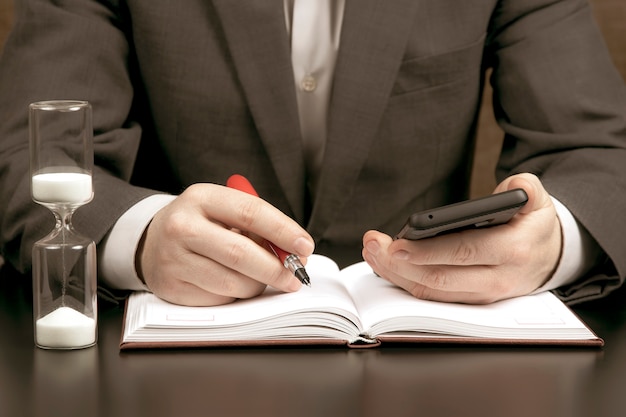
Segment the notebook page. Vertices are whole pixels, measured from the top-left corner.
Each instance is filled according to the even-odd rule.
[[[357,328],[359,321],[356,309],[346,289],[336,277],[338,269],[334,262],[321,256],[312,256],[306,266],[312,282],[312,287],[303,286],[300,291],[293,293],[285,293],[269,288],[261,295],[252,299],[236,301],[226,305],[210,307],[190,307],[171,304],[149,293],[135,293],[130,297],[125,339],[132,340],[150,340],[154,338],[173,340],[241,340],[310,335],[317,336],[338,337],[338,333],[328,329],[335,327],[342,333],[350,333],[342,339],[353,339],[359,332]],[[346,315],[355,325],[339,319],[339,315]]]
[[[417,299],[405,291],[374,275],[370,267],[363,262],[346,268],[342,271],[343,281],[350,292],[358,309],[364,327],[371,336],[389,332],[402,332],[406,331],[427,332],[474,337],[526,339],[531,338],[592,339],[596,338],[579,319],[559,300],[549,292],[506,300],[486,305],[473,305],[450,303],[442,303]]]

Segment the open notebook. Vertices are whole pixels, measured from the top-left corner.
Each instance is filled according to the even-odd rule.
[[[270,288],[257,298],[237,301],[228,305],[212,307],[188,307],[170,304],[147,292],[133,293],[127,301],[120,349],[136,348],[313,344],[340,344],[363,347],[392,342],[412,342],[493,344],[572,345],[602,346],[603,342],[567,307],[556,296],[548,292],[506,300],[488,305],[472,305],[443,303],[420,300],[373,274],[371,268],[363,262],[352,265],[340,271],[331,259],[316,254],[308,259],[307,270],[313,284],[295,293],[282,293]]]

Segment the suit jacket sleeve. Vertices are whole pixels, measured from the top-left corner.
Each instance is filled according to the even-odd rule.
[[[532,172],[538,174],[547,190],[565,205],[598,243],[606,255],[599,264],[588,276],[574,284],[558,289],[557,294],[572,303],[603,296],[622,285],[626,272],[626,246],[624,235],[626,228],[626,146],[626,90],[623,81],[612,63],[586,1],[536,2],[504,1],[494,15],[492,36],[489,40],[492,54],[495,114],[506,135],[498,167],[500,178],[518,172]],[[540,11],[534,3],[547,3]],[[523,19],[516,19],[520,12],[525,13]]]
[[[21,273],[30,269],[30,253],[33,242],[47,234],[54,225],[52,214],[46,209],[32,202],[30,194],[27,117],[29,103],[41,100],[60,99],[84,99],[90,101],[93,107],[95,167],[93,176],[95,197],[91,203],[79,209],[74,217],[74,224],[79,231],[98,242],[119,216],[135,202],[152,192],[128,185],[143,129],[132,117],[137,112],[133,100],[135,87],[131,84],[129,72],[130,47],[123,32],[119,29],[123,24],[115,7],[104,2],[74,2],[73,6],[64,8],[55,2],[25,1],[16,3],[16,25],[5,46],[0,67],[0,141],[0,197],[1,241],[4,255]],[[58,143],[61,148],[69,145]]]
[[[590,276],[558,291],[571,303],[605,295],[621,285],[626,275],[626,132],[624,84],[612,64],[585,0],[494,0],[481,2],[388,0],[383,8],[377,0],[347,2],[330,111],[328,150],[315,202],[305,202],[297,121],[287,39],[280,3],[260,2],[244,6],[228,0],[169,2],[75,0],[65,3],[25,0],[16,4],[18,18],[0,66],[0,218],[3,255],[23,272],[29,268],[31,244],[52,228],[51,213],[29,200],[27,106],[32,101],[72,97],[91,101],[94,111],[96,167],[94,174],[95,199],[76,213],[76,228],[99,242],[118,218],[137,201],[158,189],[175,193],[188,183],[224,180],[233,168],[255,174],[260,194],[305,225],[317,240],[319,250],[334,256],[343,245],[353,261],[359,256],[362,233],[371,227],[393,234],[411,211],[452,202],[465,194],[473,128],[480,100],[483,64],[491,66],[496,116],[506,135],[498,169],[499,178],[523,171],[538,174],[550,193],[565,205],[607,254]],[[236,167],[222,155],[236,153]]]

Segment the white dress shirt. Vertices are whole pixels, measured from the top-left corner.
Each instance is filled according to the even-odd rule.
[[[341,27],[343,22],[344,0],[285,0],[285,17],[287,30],[291,38],[291,47],[292,61],[299,113],[299,118],[310,194],[315,193],[326,141],[327,129],[327,116],[336,58],[340,42]]]
[[[336,57],[340,42],[341,27],[345,0],[284,0],[286,26],[291,38],[292,52],[292,62],[296,87],[299,113],[309,184],[309,191],[315,193],[317,175],[320,170],[326,139],[326,119],[329,103]],[[99,246],[99,277],[112,288],[139,290],[147,289],[137,275],[135,267],[135,253],[145,229],[156,212],[172,201],[176,196],[159,194],[151,196],[139,202],[123,214]],[[559,264],[552,278],[535,292],[553,289],[575,280],[588,270],[596,256],[594,243],[565,206],[553,197],[563,234],[563,248]]]

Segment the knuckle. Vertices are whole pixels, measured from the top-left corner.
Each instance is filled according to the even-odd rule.
[[[163,229],[166,237],[171,238],[178,238],[182,236],[189,236],[193,234],[194,228],[189,220],[188,221],[188,216],[181,212],[174,212],[169,215]]]
[[[476,262],[478,254],[478,250],[475,245],[471,244],[465,240],[461,240],[457,246],[453,250],[452,255],[452,259],[454,264],[464,265],[473,264]]]
[[[226,261],[231,268],[237,270],[239,266],[245,262],[248,251],[245,244],[238,243],[234,243],[228,247],[226,254]]]
[[[237,281],[235,273],[227,268],[222,268],[217,270],[213,269],[205,269],[204,268],[198,271],[202,278],[198,278],[197,287],[201,288],[205,292],[221,296],[230,297],[235,295],[237,290]]]
[[[233,278],[230,273],[225,273],[215,277],[214,278],[215,293],[228,296],[235,294],[236,288]]]
[[[431,289],[436,290],[445,290],[447,286],[447,276],[441,268],[438,267],[428,268],[428,270],[423,276],[422,280],[425,286]]]
[[[188,186],[181,195],[180,198],[185,199],[194,200],[198,200],[200,201],[207,197],[206,184],[202,184],[196,183],[198,184],[193,184]]]
[[[258,204],[252,199],[247,199],[237,208],[237,216],[241,224],[242,228],[246,230],[250,229],[259,215],[259,211]]]

